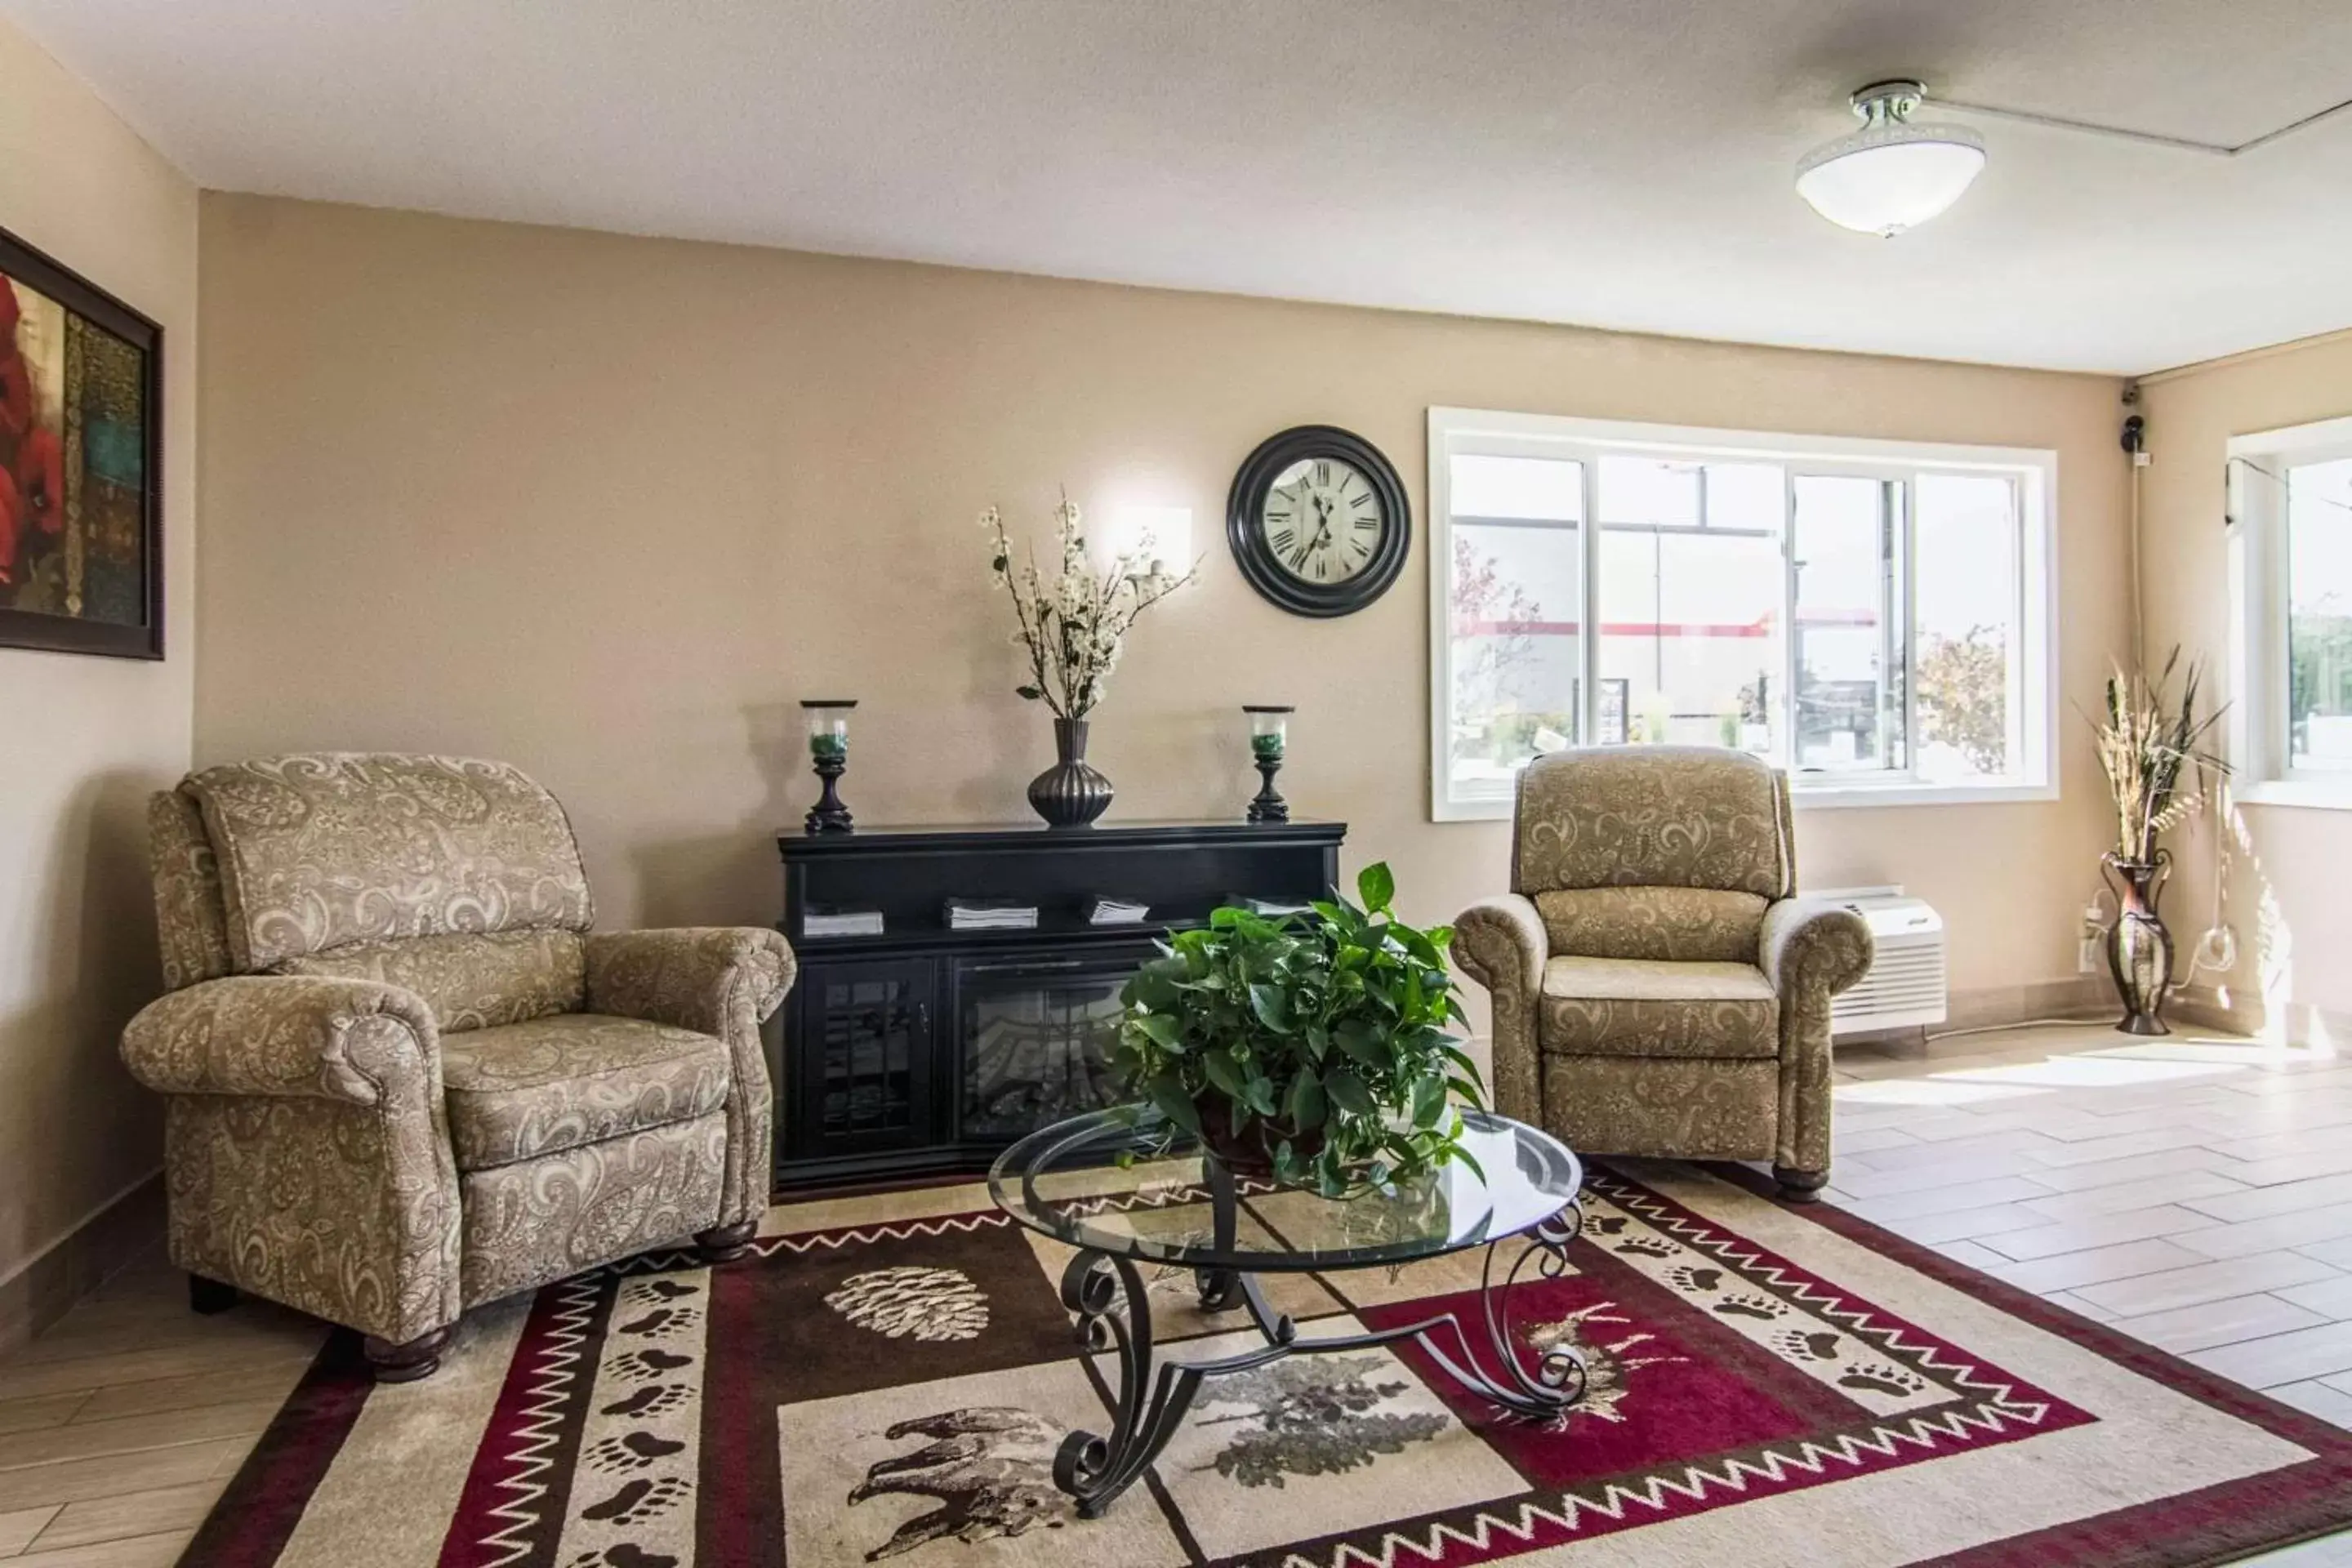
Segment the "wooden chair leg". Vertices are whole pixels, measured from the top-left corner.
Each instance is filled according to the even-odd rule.
[[[362,1348],[377,1383],[398,1384],[420,1380],[432,1374],[439,1366],[440,1356],[453,1337],[453,1326],[445,1325],[410,1341],[395,1344],[374,1336],[365,1336]]]
[[[236,1286],[192,1273],[188,1277],[190,1308],[197,1314],[209,1316],[226,1311],[236,1305],[241,1296]]]
[[[1773,1175],[1780,1187],[1780,1194],[1785,1202],[1804,1203],[1816,1201],[1820,1189],[1826,1185],[1829,1178],[1826,1172],[1804,1171],[1776,1164],[1773,1168]]]
[[[707,1265],[714,1267],[738,1260],[751,1252],[751,1244],[756,1233],[756,1221],[747,1220],[698,1233],[696,1239]]]

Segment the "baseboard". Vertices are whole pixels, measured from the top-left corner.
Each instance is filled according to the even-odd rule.
[[[2261,995],[2232,988],[2199,984],[2177,988],[2167,1008],[2168,1016],[2203,1027],[2275,1040],[2298,1047],[2321,1048],[2352,1043],[2352,1015],[2300,1003],[2271,1005]]]
[[[66,1313],[74,1303],[162,1242],[165,1227],[165,1195],[160,1170],[134,1184],[0,1282],[0,1355],[23,1344]]]
[[[1957,990],[1949,994],[1945,1023],[1925,1026],[1925,1036],[1963,1035],[2055,1019],[2093,1021],[2115,1011],[2111,991],[2103,976],[2082,976],[2014,985]],[[1920,1042],[1922,1028],[1906,1028],[1840,1034],[1833,1038],[1836,1047]],[[1966,1048],[1956,1039],[1948,1049]]]

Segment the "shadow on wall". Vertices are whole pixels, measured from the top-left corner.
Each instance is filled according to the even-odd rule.
[[[26,1006],[0,1018],[0,1163],[21,1175],[0,1190],[0,1279],[45,1249],[161,1164],[161,1104],[136,1085],[120,1061],[118,1044],[122,1025],[162,989],[146,851],[145,805],[150,791],[171,783],[148,773],[112,773],[84,782],[56,827],[43,887],[31,889],[24,938],[35,951],[35,990]]]
[[[802,711],[796,700],[751,704],[740,710],[750,765],[761,783],[761,803],[741,816],[734,831],[662,841],[632,848],[629,860],[637,880],[642,923],[648,927],[734,923],[772,924],[782,916],[782,880],[774,847],[774,835],[800,823],[814,793],[814,782],[806,770]]]

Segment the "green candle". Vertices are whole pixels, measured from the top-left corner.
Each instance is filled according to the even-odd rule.
[[[1285,758],[1285,737],[1279,732],[1256,733],[1250,738],[1255,757],[1258,762],[1279,763]]]
[[[811,735],[809,744],[812,758],[818,760],[837,760],[845,759],[847,745],[845,735],[830,732],[820,732]]]

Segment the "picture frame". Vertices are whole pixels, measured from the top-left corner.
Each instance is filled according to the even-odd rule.
[[[13,234],[0,228],[0,647],[149,659],[165,657],[164,546],[163,507],[163,327]]]

